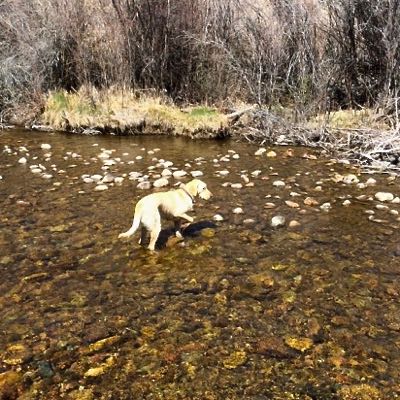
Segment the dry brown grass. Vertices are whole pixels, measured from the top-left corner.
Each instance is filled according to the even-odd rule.
[[[377,115],[374,109],[365,108],[360,110],[355,110],[351,109],[334,111],[328,114],[321,114],[311,119],[307,125],[311,128],[317,128],[323,126],[330,128],[341,129],[365,129],[388,130],[391,128]]]
[[[129,89],[112,88],[101,91],[83,85],[78,92],[59,91],[49,93],[46,100],[45,110],[42,116],[42,123],[57,129],[72,129],[84,127],[97,128],[102,128],[106,130],[117,130],[123,133],[129,130],[136,130],[145,128],[145,133],[159,133],[163,132],[178,135],[190,135],[196,132],[201,131],[213,133],[227,127],[228,121],[225,115],[221,114],[214,108],[204,106],[190,107],[182,109],[173,104],[170,99],[149,91],[136,92]]]

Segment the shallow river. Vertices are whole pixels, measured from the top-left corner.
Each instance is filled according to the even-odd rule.
[[[248,399],[361,400],[395,399],[400,397],[400,203],[376,201],[376,192],[388,192],[400,197],[399,179],[388,175],[367,175],[309,149],[268,148],[265,154],[254,156],[258,146],[230,141],[197,141],[159,137],[92,137],[3,130],[0,134],[0,390],[1,399]],[[198,200],[191,215],[196,219],[184,232],[184,241],[172,238],[169,221],[165,221],[157,252],[150,252],[137,244],[138,234],[127,241],[116,237],[131,226],[134,205],[139,198],[157,189],[139,190],[136,171],[154,183],[164,168],[163,161],[171,161],[170,170],[200,171],[214,196],[208,201]],[[108,183],[108,190],[95,191],[96,183],[84,183],[85,176],[112,174],[121,183]],[[272,228],[270,220],[278,215],[282,226]],[[170,176],[170,188],[179,181]],[[224,219],[217,222],[212,219],[217,213]],[[233,210],[240,207],[244,212],[236,215]],[[232,188],[230,184],[241,184],[242,188]],[[272,149],[276,157],[266,155]]]

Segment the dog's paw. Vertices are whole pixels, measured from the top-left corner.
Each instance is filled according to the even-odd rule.
[[[176,231],[175,234],[176,237],[180,239],[184,238],[183,237],[180,231]]]
[[[121,233],[118,235],[118,239],[125,238],[129,236],[125,233]]]

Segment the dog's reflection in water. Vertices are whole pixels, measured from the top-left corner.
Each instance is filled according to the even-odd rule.
[[[206,220],[190,223],[181,231],[182,237],[178,239],[175,234],[175,229],[173,228],[162,229],[160,233],[155,247],[159,249],[172,245],[178,242],[183,238],[192,238],[200,235],[202,230],[208,228],[216,228],[216,224],[214,222]],[[150,236],[146,235],[145,242],[146,244],[149,240],[149,237]]]

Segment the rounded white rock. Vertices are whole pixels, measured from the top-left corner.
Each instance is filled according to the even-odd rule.
[[[108,189],[108,186],[104,184],[100,184],[98,185],[93,189],[96,191],[103,191]]]
[[[169,183],[168,179],[164,178],[161,178],[154,181],[153,186],[157,188],[159,188],[167,186]]]
[[[266,152],[266,149],[262,147],[258,149],[254,154],[256,156],[260,156]]]
[[[388,192],[378,192],[375,194],[375,198],[379,201],[383,202],[388,201],[393,201],[394,199],[394,195],[392,193]]]
[[[325,202],[327,203],[323,203],[320,207],[321,210],[325,211],[329,211],[331,208],[332,207],[330,202]]]
[[[180,170],[178,170],[173,172],[173,177],[176,179],[178,179],[186,175],[187,175],[186,171]]]
[[[148,181],[144,181],[140,182],[137,186],[138,189],[146,190],[151,188],[151,183]]]
[[[285,182],[281,181],[282,180],[278,180],[273,182],[273,186],[280,188],[284,187],[285,186]]]
[[[284,216],[280,215],[275,215],[271,220],[271,225],[272,227],[276,227],[283,226],[285,224],[286,220]]]

